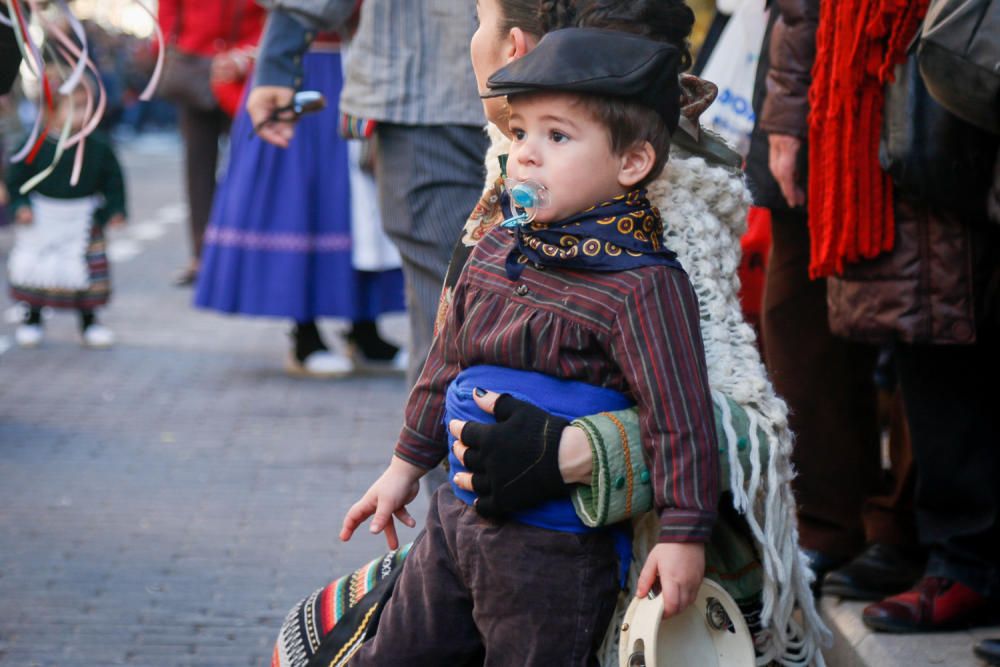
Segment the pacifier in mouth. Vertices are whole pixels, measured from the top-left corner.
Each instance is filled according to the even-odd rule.
[[[547,207],[550,203],[549,191],[541,184],[533,180],[521,180],[509,178],[505,180],[505,186],[509,195],[515,215],[505,220],[502,225],[509,228],[518,225],[528,224],[534,220],[538,211]]]

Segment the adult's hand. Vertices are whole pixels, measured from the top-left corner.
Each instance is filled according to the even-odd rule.
[[[237,50],[217,54],[212,58],[210,72],[210,77],[213,82],[224,83],[238,81],[245,77],[249,63],[248,56]]]
[[[797,161],[802,142],[800,138],[790,135],[771,133],[769,137],[769,169],[779,186],[783,196],[790,207],[803,206],[805,202],[805,193],[798,185]]]
[[[457,439],[453,446],[457,458],[471,472],[455,474],[454,481],[458,487],[478,493],[476,509],[483,516],[496,517],[535,506],[546,500],[563,497],[568,494],[567,483],[589,480],[592,458],[585,434],[565,420],[509,395],[477,390],[474,399],[481,409],[496,416],[497,424],[486,424],[451,420],[449,430]]]
[[[278,147],[287,148],[294,134],[294,120],[272,120],[272,115],[277,109],[291,105],[295,90],[289,87],[275,86],[256,86],[252,90],[247,99],[246,107],[255,131],[264,140]]]

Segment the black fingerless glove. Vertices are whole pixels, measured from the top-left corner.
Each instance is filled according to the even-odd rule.
[[[544,501],[568,496],[568,489],[559,471],[558,454],[562,431],[571,422],[503,393],[496,401],[494,412],[497,424],[467,423],[462,430],[461,441],[469,448],[464,457],[464,465],[472,474],[472,486],[478,497],[476,505],[477,512],[484,517],[497,518],[509,513],[534,507]]]

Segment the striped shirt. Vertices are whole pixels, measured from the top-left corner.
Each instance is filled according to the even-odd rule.
[[[446,388],[464,367],[487,364],[534,371],[617,390],[636,401],[656,506],[660,513],[660,542],[707,541],[715,521],[719,489],[715,427],[699,324],[697,299],[685,273],[669,267],[657,266],[607,273],[528,266],[515,283],[507,278],[504,261],[516,242],[511,231],[496,226],[477,243],[454,289],[451,305],[406,407],[405,422],[395,452],[398,457],[426,469],[437,465],[447,453],[444,419]]]
[[[345,82],[340,101],[340,110],[352,116],[401,125],[462,125],[483,127],[485,120],[470,59],[469,44],[476,27],[475,3],[452,0],[366,0],[361,6],[359,25],[349,45]],[[273,10],[292,15],[312,29],[338,29],[356,5],[356,0],[266,0],[263,4]]]

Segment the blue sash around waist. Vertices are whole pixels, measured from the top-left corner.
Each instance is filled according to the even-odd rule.
[[[473,390],[477,387],[500,393],[507,393],[551,413],[570,420],[607,411],[621,410],[634,405],[627,397],[617,391],[580,382],[561,379],[535,372],[517,370],[497,366],[483,365],[469,368],[461,372],[449,386],[446,396],[445,424],[454,419],[495,424],[495,418],[481,410],[473,400]],[[521,523],[562,532],[583,533],[598,529],[586,527],[576,515],[571,501],[568,497],[543,503],[535,508],[515,513],[512,518]],[[466,470],[450,450],[455,439],[449,432],[449,459],[452,479],[454,474]],[[474,503],[477,494],[460,489],[451,481],[452,489],[457,497],[468,504]]]

